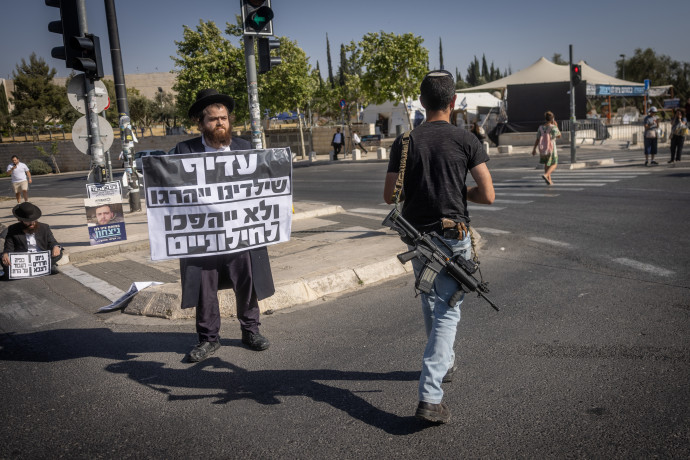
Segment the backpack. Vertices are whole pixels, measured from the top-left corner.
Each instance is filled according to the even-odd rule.
[[[539,127],[540,135],[538,144],[538,148],[540,153],[540,158],[545,159],[549,157],[553,152],[553,145],[551,140],[550,131],[551,131],[550,126],[548,129],[545,125]]]

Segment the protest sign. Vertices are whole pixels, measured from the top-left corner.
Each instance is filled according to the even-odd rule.
[[[40,252],[9,253],[10,263],[9,268],[9,279],[18,279],[43,276],[51,274],[51,258],[50,251],[38,251]]]
[[[151,256],[152,260],[194,257],[236,252],[289,240],[291,228],[292,192],[292,173],[291,154],[289,148],[200,153],[144,157],[144,176]]]

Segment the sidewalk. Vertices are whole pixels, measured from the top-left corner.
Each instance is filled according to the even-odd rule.
[[[262,312],[269,312],[310,302],[326,296],[337,294],[411,272],[411,264],[403,266],[395,256],[406,249],[396,233],[379,225],[385,216],[358,216],[368,221],[366,226],[344,226],[329,218],[346,212],[341,207],[311,202],[295,202],[291,240],[268,247],[276,290],[275,295],[260,302]],[[124,311],[130,314],[174,319],[193,318],[194,309],[179,309],[181,292],[178,260],[150,261],[147,217],[143,199],[141,212],[129,212],[129,203],[124,203],[127,240],[93,246],[89,244],[83,198],[37,198],[31,200],[44,211],[40,221],[50,225],[56,239],[65,249],[65,254],[58,264],[61,273],[87,285],[109,300],[95,307],[94,311],[123,295],[125,287],[108,285],[109,273],[89,270],[89,266],[117,266],[125,261],[131,274],[151,272],[165,274],[169,282],[143,290],[134,297]],[[222,316],[235,316],[234,294],[232,290],[219,291]],[[3,202],[0,222],[7,226],[17,221],[10,211],[16,203],[12,200]],[[104,282],[101,286],[93,287],[94,274]],[[132,281],[165,281],[165,279],[132,279]]]

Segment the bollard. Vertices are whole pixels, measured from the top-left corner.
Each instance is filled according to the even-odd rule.
[[[310,162],[314,162],[316,159],[316,153],[317,152],[313,151],[309,153],[309,160]]]
[[[334,161],[334,152],[332,149],[329,153],[329,159],[330,161]]]
[[[486,141],[483,142],[484,153],[488,155],[489,153],[489,148],[490,150],[489,143]]]
[[[638,133],[633,133],[632,138],[632,143],[633,145],[637,145],[638,141]]]
[[[378,147],[377,150],[377,158],[380,160],[386,160],[387,158],[387,152],[385,148],[383,147]]]
[[[361,151],[358,149],[353,149],[352,154],[352,159],[355,160],[361,160]]]
[[[504,153],[508,154],[512,153],[512,145],[501,145],[503,146],[498,146],[498,152],[500,153]]]

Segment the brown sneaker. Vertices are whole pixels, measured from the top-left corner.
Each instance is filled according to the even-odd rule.
[[[434,423],[447,423],[450,418],[450,412],[448,408],[444,403],[434,404],[420,401],[415,414],[416,417]]]

